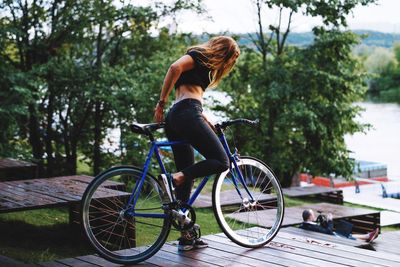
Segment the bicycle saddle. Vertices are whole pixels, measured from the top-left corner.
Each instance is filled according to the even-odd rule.
[[[165,123],[163,122],[161,123],[153,123],[147,124],[133,123],[130,125],[131,131],[135,133],[148,135],[152,132],[165,127]]]

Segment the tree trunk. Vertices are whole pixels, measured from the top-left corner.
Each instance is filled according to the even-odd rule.
[[[30,104],[29,107],[29,141],[32,148],[32,153],[37,165],[38,165],[38,174],[41,178],[44,174],[43,154],[44,154],[42,141],[41,138],[40,129],[35,109],[34,104]]]
[[[71,151],[70,155],[67,155],[67,160],[68,174],[71,175],[76,175],[77,167],[77,143],[73,141],[73,142],[71,145]]]
[[[291,182],[291,186],[290,184],[291,187],[296,187],[300,186],[300,174],[301,173],[297,172],[293,175]]]
[[[48,83],[49,93],[47,111],[47,119],[46,136],[45,143],[46,147],[47,161],[47,175],[48,177],[52,177],[54,173],[53,171],[54,169],[54,165],[53,148],[52,144],[53,140],[54,139],[52,126],[53,122],[54,106],[54,102],[55,96],[53,92],[51,83]]]
[[[96,175],[100,172],[101,160],[101,148],[100,148],[102,136],[101,131],[101,124],[102,120],[101,109],[101,102],[97,100],[95,104],[95,108],[94,121],[95,125],[94,126],[94,137],[93,158],[93,174]]]

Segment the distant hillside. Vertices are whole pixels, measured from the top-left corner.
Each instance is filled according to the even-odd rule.
[[[389,48],[392,47],[395,42],[400,42],[400,34],[394,34],[378,32],[374,31],[362,30],[353,31],[360,35],[367,35],[367,37],[361,42],[365,45],[370,46],[377,46]]]
[[[355,33],[364,37],[366,37],[362,41],[362,45],[369,46],[376,46],[389,48],[392,47],[395,42],[400,42],[400,34],[392,34],[374,31],[364,30],[356,30]],[[314,38],[313,33],[311,32],[297,33],[293,32],[289,34],[287,41],[290,44],[294,45],[303,46],[308,45],[312,43]],[[246,40],[241,39],[240,43],[243,45],[250,45],[251,43],[250,39],[246,38]],[[243,37],[248,37],[248,35],[242,35]]]

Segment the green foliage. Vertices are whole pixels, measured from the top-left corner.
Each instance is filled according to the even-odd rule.
[[[236,133],[236,143],[239,150],[259,157],[270,165],[284,186],[290,186],[292,176],[301,171],[307,171],[315,175],[327,175],[331,173],[348,177],[352,174],[353,165],[344,142],[344,135],[362,130],[363,126],[354,121],[360,109],[352,105],[354,101],[360,100],[364,93],[362,69],[356,58],[351,55],[353,46],[359,42],[355,34],[339,31],[339,25],[346,25],[345,16],[358,4],[366,4],[374,1],[337,1],[333,2],[309,1],[265,1],[268,7],[279,7],[281,13],[284,8],[291,14],[305,8],[307,14],[322,17],[325,26],[314,28],[314,44],[303,48],[286,45],[286,38],[290,32],[291,16],[285,27],[280,20],[278,25],[270,25],[271,33],[265,33],[261,27],[257,39],[253,41],[259,52],[245,49],[235,70],[221,88],[226,91],[232,100],[230,108],[216,107],[223,110],[231,117],[260,118],[261,126],[256,137],[253,130],[242,127]],[[261,1],[256,1],[258,9],[262,8]]]
[[[159,20],[166,16],[173,17],[182,10],[204,11],[200,1],[174,1],[170,6],[158,2],[152,6],[141,7],[128,4],[118,5],[113,0],[72,2],[34,1],[22,7],[13,1],[1,1],[4,16],[0,19],[0,70],[3,89],[0,94],[8,99],[0,109],[0,116],[6,123],[2,124],[1,149],[3,155],[17,155],[21,149],[33,154],[30,156],[41,164],[41,175],[72,174],[76,172],[78,160],[89,164],[94,173],[119,163],[142,164],[147,150],[147,138],[130,133],[129,124],[134,121],[144,123],[152,121],[154,104],[158,98],[163,78],[169,65],[197,40],[189,34],[172,34],[158,27]],[[343,138],[345,134],[360,131],[362,127],[352,121],[359,110],[351,104],[363,94],[362,79],[359,63],[351,55],[351,49],[358,39],[351,33],[339,31],[340,26],[346,25],[345,17],[356,6],[375,2],[371,0],[347,1],[303,1],[255,1],[258,8],[277,7],[280,12],[287,11],[290,15],[286,25],[280,20],[278,24],[271,24],[266,32],[261,25],[259,34],[250,36],[257,51],[244,46],[238,65],[221,86],[231,100],[230,105],[217,104],[216,109],[231,117],[259,118],[262,123],[255,137],[253,129],[243,127],[235,130],[235,142],[239,150],[259,157],[271,165],[286,186],[290,183],[290,178],[297,172],[307,170],[315,174],[333,173],[346,176],[350,174],[351,166]],[[314,44],[301,48],[287,45],[292,14],[300,12],[322,18],[324,26],[314,29]],[[110,129],[121,137],[108,141]],[[385,94],[393,96],[392,87]],[[259,20],[263,19],[260,11]]]
[[[385,51],[386,55],[386,59],[383,63],[382,58],[379,53],[378,56],[376,52],[368,58],[364,63],[368,66],[373,66],[377,64],[376,62],[381,62],[379,69],[372,69],[373,78],[370,80],[368,93],[371,98],[375,100],[381,101],[388,102],[400,103],[400,43],[396,43],[393,47],[393,53],[389,53],[388,51]]]
[[[20,156],[31,159],[39,163],[40,176],[52,176],[60,174],[75,174],[77,167],[78,154],[84,154],[83,160],[90,163],[95,174],[102,169],[121,162],[141,162],[144,138],[130,135],[128,127],[132,121],[148,122],[152,121],[152,112],[162,83],[162,79],[169,64],[183,52],[183,48],[191,43],[191,35],[170,34],[166,29],[158,29],[158,21],[166,16],[174,18],[181,10],[193,10],[200,13],[204,11],[200,0],[177,0],[170,5],[159,3],[145,7],[105,0],[90,1],[28,1],[24,6],[15,1],[1,1],[2,17],[0,21],[0,77],[2,86],[1,95],[2,103],[0,111],[1,127],[0,156]],[[122,138],[119,147],[121,158],[115,158],[115,152],[104,147],[108,131],[115,128],[120,129]],[[140,142],[140,153],[128,153],[131,142]],[[155,30],[160,32],[157,37],[151,35]],[[20,155],[21,147],[26,153]],[[26,143],[30,148],[26,150]]]
[[[1,88],[0,93],[0,99],[2,99],[0,109],[0,157],[29,158],[29,148],[26,144],[26,136],[19,131],[18,121],[21,121],[28,113],[27,104],[30,100],[31,96],[30,92],[23,86],[24,76],[15,72],[15,69],[11,65],[4,62],[3,64],[0,64],[0,84]]]

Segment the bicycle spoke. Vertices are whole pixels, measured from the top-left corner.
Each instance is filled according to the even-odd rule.
[[[241,158],[238,162],[238,169],[231,169],[228,173],[222,174],[216,182],[213,193],[220,197],[214,197],[215,212],[216,218],[225,234],[233,241],[240,245],[248,247],[256,247],[264,245],[270,241],[278,231],[283,218],[283,214],[284,204],[279,182],[273,175],[266,166],[260,163],[260,162],[250,158]],[[273,214],[271,227],[263,228],[263,231],[251,232],[248,228],[257,225],[265,225],[264,212],[266,210]],[[242,203],[239,207],[232,207],[226,208],[222,207],[222,197],[233,188],[239,189],[241,194],[229,192],[231,203]],[[233,179],[239,179],[241,175],[244,183],[240,182],[236,185],[232,184]],[[249,194],[249,198],[245,197]],[[273,195],[273,199],[269,198]]]
[[[106,172],[95,178],[94,182],[90,184],[82,199],[83,226],[90,242],[96,249],[99,254],[114,262],[126,263],[127,262],[132,263],[141,261],[153,253],[154,249],[161,246],[166,238],[170,228],[170,221],[166,218],[159,218],[151,216],[147,217],[129,217],[137,212],[159,215],[164,213],[162,199],[157,181],[149,176],[143,176],[141,171],[128,167],[117,167]],[[139,182],[143,183],[142,187],[136,200],[128,206],[127,202],[130,198],[135,187]]]

